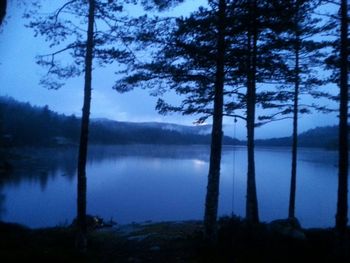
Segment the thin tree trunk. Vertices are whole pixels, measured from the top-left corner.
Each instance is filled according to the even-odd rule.
[[[210,243],[216,242],[217,234],[217,224],[218,200],[219,192],[220,170],[222,143],[222,129],[223,107],[223,99],[224,79],[225,75],[224,70],[225,42],[225,30],[226,4],[225,0],[219,0],[219,7],[218,16],[219,20],[218,29],[217,52],[216,78],[215,85],[214,110],[212,132],[211,137],[211,145],[210,160],[205,208],[204,222],[205,232],[205,239]]]
[[[94,14],[95,5],[94,0],[89,0],[88,27],[85,60],[85,71],[84,94],[84,102],[82,112],[82,116],[80,137],[77,176],[77,231],[78,229],[76,244],[80,250],[85,250],[87,243],[86,234],[87,230],[86,219],[86,194],[87,190],[86,177],[86,166],[88,146],[89,122],[91,98],[92,69],[93,51],[93,45],[94,47],[93,38]]]
[[[247,150],[248,158],[247,181],[247,190],[246,213],[246,218],[248,222],[255,223],[259,223],[258,207],[256,187],[255,172],[255,147],[254,143],[255,137],[255,117],[256,95],[256,70],[257,48],[256,9],[256,1],[251,1],[251,5],[250,9],[251,15],[251,23],[248,34],[248,51],[249,55],[248,62],[247,89]]]
[[[1,25],[2,24],[6,14],[7,4],[7,0],[0,0],[0,27]]]
[[[341,0],[341,36],[340,59],[340,98],[339,121],[339,155],[338,188],[338,196],[336,218],[336,229],[341,236],[345,236],[346,232],[348,217],[347,219],[348,209],[348,125],[347,121],[348,115],[348,68],[347,70],[348,62],[348,48],[347,44],[348,32],[347,0]]]
[[[299,88],[300,82],[299,78],[300,72],[300,57],[299,59],[300,53],[300,39],[299,34],[297,31],[295,42],[296,40],[295,47],[295,67],[294,71],[295,76],[294,85],[294,93],[293,120],[293,124],[292,147],[292,158],[291,177],[290,194],[289,205],[289,209],[288,218],[295,218],[295,208],[296,188],[297,166],[297,158],[298,136],[298,122]],[[298,21],[296,21],[296,26],[298,25]]]

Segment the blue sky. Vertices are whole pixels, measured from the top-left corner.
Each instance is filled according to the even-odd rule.
[[[32,30],[24,27],[26,21],[22,19],[23,9],[12,1],[9,6],[7,22],[0,33],[0,96],[10,96],[20,101],[30,102],[31,104],[40,106],[47,105],[53,110],[59,113],[81,115],[83,96],[83,77],[67,80],[66,85],[58,91],[48,90],[39,85],[39,79],[46,71],[35,63],[35,56],[49,51],[48,44],[42,38],[34,38]],[[190,125],[196,118],[192,116],[184,116],[177,114],[166,116],[159,115],[154,109],[157,98],[149,96],[148,92],[143,90],[136,90],[122,95],[111,89],[115,80],[114,73],[116,69],[112,67],[96,69],[93,76],[93,96],[91,113],[94,118],[107,118],[122,121],[144,122],[148,121],[169,122]],[[338,122],[335,114],[327,115],[313,114],[300,118],[300,130],[303,131],[318,126],[333,125]],[[263,138],[277,136],[287,136],[291,134],[291,120],[270,124],[258,129],[256,133],[258,138]],[[199,6],[205,4],[206,0],[187,0],[184,4],[169,12],[172,15],[188,14]],[[237,125],[237,134],[239,138],[245,138],[245,124],[239,121]],[[166,97],[171,101],[178,101],[177,96],[170,95]],[[225,119],[224,124],[232,125],[233,119]],[[225,132],[229,134],[234,130],[230,127]],[[139,8],[132,11],[139,12]]]

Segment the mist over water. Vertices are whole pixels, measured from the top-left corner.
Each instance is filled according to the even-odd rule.
[[[107,220],[112,219],[121,224],[134,222],[202,219],[203,215],[209,160],[209,146],[170,146],[148,145],[130,145],[126,146],[91,146],[87,168],[88,190],[87,213],[93,215],[98,215]],[[34,150],[28,150],[28,154],[35,157],[31,165],[16,170],[1,181],[0,190],[1,195],[0,204],[1,220],[19,223],[32,227],[40,227],[70,224],[75,216],[76,206],[76,149],[67,149]],[[301,148],[299,151],[296,205],[296,214],[303,227],[330,227],[334,225],[337,185],[337,155],[335,151],[326,151],[322,149]],[[260,217],[263,222],[287,217],[289,195],[291,154],[289,148],[267,148],[257,147],[256,152],[256,175]],[[243,217],[245,212],[246,172],[246,147],[239,147],[227,146],[223,147],[219,204],[219,215],[238,215]]]

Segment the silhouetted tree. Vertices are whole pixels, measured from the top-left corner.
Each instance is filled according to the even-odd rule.
[[[255,128],[263,124],[258,122],[259,118],[256,113],[256,107],[260,104],[265,105],[275,98],[275,96],[263,91],[257,93],[257,85],[268,84],[274,82],[278,83],[281,78],[281,73],[285,70],[286,66],[281,57],[275,50],[271,43],[281,21],[281,17],[277,10],[275,1],[241,0],[239,6],[241,10],[239,19],[241,26],[235,29],[240,31],[240,41],[238,47],[240,51],[236,57],[239,62],[238,69],[235,73],[244,84],[246,91],[244,95],[240,96],[242,103],[246,109],[245,115],[247,132],[247,158],[248,162],[247,173],[246,219],[251,223],[259,223],[259,215],[256,185],[255,160]]]
[[[272,121],[290,118],[289,114],[294,113],[294,121],[293,130],[294,134],[291,200],[291,214],[294,214],[296,162],[297,130],[297,120],[299,112],[304,113],[309,111],[306,106],[313,107],[324,111],[324,107],[315,105],[303,105],[304,107],[298,108],[300,89],[304,92],[311,93],[311,88],[322,83],[315,75],[311,74],[313,68],[320,64],[322,56],[320,50],[324,45],[312,40],[312,37],[321,31],[320,27],[314,26],[320,21],[311,17],[311,12],[317,5],[317,1],[266,1],[251,0],[249,1],[241,1],[242,11],[241,21],[246,21],[241,30],[247,34],[242,43],[246,42],[246,47],[242,49],[242,70],[237,73],[246,79],[247,93],[243,98],[246,102],[247,140],[248,161],[247,184],[247,193],[246,216],[248,221],[257,223],[259,219],[255,177],[254,138],[255,128]],[[263,113],[256,117],[255,108],[260,104],[263,109],[278,110],[270,114]],[[275,85],[275,90],[257,91],[257,85]],[[287,86],[294,82],[294,92],[276,88],[284,84]],[[316,92],[311,94],[318,97],[324,93]],[[295,2],[300,2],[300,7],[296,7]],[[290,105],[289,101],[295,101]],[[289,58],[294,56],[294,60]],[[294,69],[291,68],[294,63]]]
[[[292,144],[292,154],[291,177],[290,195],[288,215],[290,219],[295,217],[295,206],[297,163],[298,129],[298,122],[299,114],[306,113],[310,113],[312,108],[320,111],[327,112],[328,110],[322,105],[300,103],[300,96],[305,95],[318,98],[322,96],[329,96],[327,93],[316,90],[325,82],[319,75],[317,68],[321,67],[325,56],[322,52],[322,48],[327,46],[327,42],[317,41],[315,39],[321,32],[325,33],[326,27],[322,25],[321,19],[315,17],[314,11],[320,6],[321,2],[316,0],[292,0],[281,2],[280,9],[283,25],[279,28],[280,33],[276,35],[277,39],[274,39],[271,44],[276,47],[276,52],[282,52],[285,61],[288,68],[285,72],[284,86],[293,86],[292,91],[287,90],[285,95],[290,96],[292,103],[282,101],[275,103],[271,103],[269,99],[265,108],[276,108],[283,111],[277,112],[285,116],[292,114],[293,121]],[[265,121],[277,114],[262,117]],[[278,90],[274,92],[278,98],[281,91]]]
[[[89,123],[92,83],[92,63],[93,59],[94,37],[95,4],[95,0],[89,0],[88,24],[85,59],[84,90],[84,101],[82,111],[82,116],[80,136],[78,160],[77,179],[77,223],[78,227],[77,246],[81,249],[86,249],[86,233],[87,229],[86,220],[86,193],[87,189],[86,182],[86,171],[87,151],[88,145]]]
[[[77,247],[85,251],[86,246],[86,165],[88,144],[89,124],[92,84],[92,80],[93,60],[97,60],[101,64],[111,63],[117,60],[122,61],[128,58],[126,48],[117,49],[110,46],[120,38],[119,28],[124,22],[118,15],[123,9],[123,4],[118,1],[78,0],[72,0],[66,2],[54,12],[46,16],[41,15],[35,11],[31,11],[28,17],[33,17],[33,21],[28,25],[34,29],[36,35],[43,35],[51,43],[50,47],[60,47],[62,48],[47,55],[39,56],[38,64],[48,67],[47,75],[41,80],[41,84],[53,89],[59,88],[64,84],[51,77],[54,75],[59,79],[65,79],[78,76],[84,73],[84,100],[82,113],[77,173]],[[62,65],[57,58],[58,55],[70,50],[70,54],[74,59],[72,64],[68,65]],[[82,29],[76,22],[87,24],[87,30]]]
[[[226,13],[226,0],[219,0],[217,15],[217,34],[216,55],[217,59],[216,64],[215,75],[213,115],[213,123],[211,135],[211,145],[209,169],[204,218],[205,237],[211,242],[215,242],[217,234],[217,225],[218,201],[219,194],[220,172],[222,141],[223,132],[222,131],[224,95],[225,68],[225,51],[226,45],[225,40],[226,22],[227,24]]]
[[[336,230],[343,236],[345,236],[347,230],[348,212],[348,157],[348,115],[349,85],[348,81],[349,67],[349,41],[348,28],[349,24],[348,5],[347,0],[341,0],[340,3],[340,45],[340,56],[339,69],[340,73],[339,82],[340,92],[339,115],[339,148],[338,195],[336,219]]]
[[[3,22],[4,18],[6,14],[7,2],[7,0],[0,0],[0,27]]]
[[[257,54],[258,30],[258,4],[256,0],[250,0],[248,3],[248,19],[247,40],[247,59],[246,63],[247,76],[246,80],[247,82],[246,86],[247,88],[246,97],[247,111],[246,109],[247,121],[246,125],[247,129],[247,152],[248,156],[247,181],[247,189],[246,212],[246,218],[248,222],[257,223],[259,222],[258,204],[257,198],[255,174],[255,157],[254,148],[255,118],[256,96],[256,85],[257,63]]]
[[[160,44],[160,50],[157,56],[154,56],[152,62],[132,64],[133,73],[116,84],[116,88],[120,91],[128,91],[138,85],[156,90],[158,94],[169,89],[173,89],[187,97],[180,107],[173,107],[160,100],[156,108],[162,112],[167,112],[171,110],[180,111],[186,114],[203,113],[213,117],[213,123],[211,137],[211,149],[204,221],[206,239],[213,243],[216,239],[216,225],[218,206],[222,138],[223,101],[225,77],[225,62],[226,6],[226,0],[211,1],[212,10],[201,9],[187,19],[158,19],[150,20],[139,18],[144,27],[138,29],[138,36],[136,40],[143,46]]]
[[[320,20],[312,18],[312,13],[320,3],[319,1],[295,0],[291,2],[292,6],[290,10],[292,15],[291,40],[290,44],[294,54],[294,69],[292,73],[294,75],[293,110],[292,156],[291,179],[289,204],[288,217],[291,218],[295,218],[295,205],[296,189],[297,167],[298,128],[298,120],[299,112],[304,113],[309,111],[307,106],[300,107],[299,102],[300,92],[312,94],[312,87],[322,85],[322,81],[319,77],[312,75],[312,68],[322,65],[320,59],[323,57],[319,50],[325,46],[311,38],[325,30],[319,26]],[[321,110],[326,111],[326,109],[320,106],[313,105],[312,107]],[[315,96],[319,97],[320,93],[316,92]]]
[[[128,70],[129,75],[116,84],[116,88],[120,91],[128,91],[137,87],[150,88],[154,94],[159,95],[168,90],[172,90],[184,98],[179,106],[171,105],[159,98],[156,108],[162,113],[173,111],[185,114],[198,114],[201,122],[214,115],[215,88],[218,53],[217,46],[219,21],[217,15],[217,1],[210,1],[210,9],[201,8],[186,18],[172,19],[161,18],[150,20],[143,18],[136,22],[143,25],[139,30],[136,40],[143,49],[150,47],[153,55],[151,61],[133,63]],[[247,217],[250,221],[258,222],[258,212],[255,181],[254,152],[254,130],[257,125],[255,118],[255,108],[256,104],[266,100],[266,96],[256,96],[256,82],[262,83],[280,76],[280,71],[286,67],[281,61],[281,57],[270,51],[268,37],[273,30],[269,28],[273,23],[267,20],[272,19],[269,11],[274,10],[272,6],[265,6],[261,0],[259,8],[259,15],[254,12],[255,5],[248,1],[239,1],[227,5],[226,9],[224,63],[225,74],[223,79],[225,88],[223,92],[225,96],[223,115],[238,117],[246,121],[249,132],[248,141],[249,151],[248,174]],[[255,30],[259,32],[259,48],[256,42]],[[249,109],[244,113],[240,115],[236,111],[247,109],[249,104]],[[255,16],[258,24],[250,19]],[[264,30],[269,31],[269,34],[260,32]],[[245,88],[247,92],[241,92]]]
[[[0,0],[0,26],[2,25],[4,18],[6,14],[7,0]],[[2,142],[3,138],[2,139],[3,123],[3,117],[0,110],[0,146],[2,146]]]
[[[338,14],[325,14],[330,18],[329,23],[334,29],[333,35],[334,39],[332,43],[333,49],[325,61],[326,63],[326,69],[330,69],[334,71],[329,80],[339,86],[339,94],[333,98],[339,102],[339,123],[338,146],[338,152],[339,156],[338,163],[338,183],[337,206],[335,227],[342,242],[346,236],[348,217],[348,150],[348,120],[349,116],[348,109],[349,90],[348,77],[350,67],[349,56],[350,48],[349,41],[349,16],[348,12],[349,4],[346,0],[333,1],[323,0],[331,9],[338,8]]]

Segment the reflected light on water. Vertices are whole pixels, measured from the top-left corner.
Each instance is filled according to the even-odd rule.
[[[91,147],[87,172],[88,181],[87,190],[87,213],[108,219],[112,218],[122,224],[147,220],[153,221],[202,219],[207,181],[210,148],[206,146],[163,146],[132,145],[126,146]],[[76,153],[76,149],[52,149],[50,154],[47,149],[41,154],[46,171],[32,167],[18,171],[1,181],[0,190],[0,212],[1,220],[23,224],[33,227],[54,226],[63,222],[71,222],[75,216],[76,202],[76,164],[73,157]],[[303,227],[328,227],[333,225],[336,205],[337,173],[335,152],[318,149],[300,149],[299,155],[296,204],[296,214]],[[290,149],[286,148],[256,148],[256,180],[260,217],[263,222],[287,217],[290,180]],[[237,215],[244,217],[246,192],[246,161],[247,153],[245,147],[227,147],[223,148],[221,171],[219,203],[219,215],[230,215],[232,211]]]
[[[200,170],[204,168],[204,167],[208,165],[208,163],[202,160],[197,159],[193,159],[195,160],[192,160],[194,170],[195,169]]]

